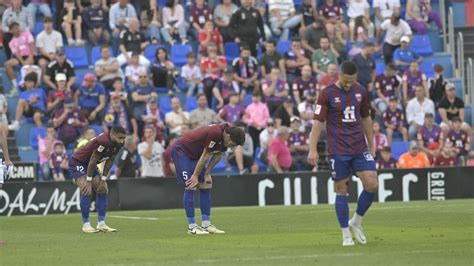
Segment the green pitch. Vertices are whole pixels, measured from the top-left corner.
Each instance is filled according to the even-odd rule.
[[[85,234],[81,232],[80,214],[0,218],[0,240],[6,241],[0,247],[0,265],[79,265],[107,265],[111,264],[162,265],[316,265],[474,265],[474,200],[453,200],[441,202],[422,202],[374,204],[366,216],[364,223],[368,244],[364,246],[357,244],[353,247],[342,247],[340,233],[332,206],[325,205],[313,206],[226,208],[213,209],[213,223],[226,231],[226,235],[190,236],[186,234],[186,224],[183,210],[116,212],[108,213],[107,223],[120,231],[116,233]],[[96,216],[92,214],[91,220],[95,226]],[[351,215],[356,207],[351,204]],[[197,217],[200,210],[196,209]]]

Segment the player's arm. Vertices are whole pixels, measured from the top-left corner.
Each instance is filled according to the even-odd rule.
[[[313,119],[313,124],[312,129],[310,135],[309,149],[308,162],[313,165],[316,166],[318,162],[319,157],[317,151],[317,146],[321,132],[321,131],[323,124],[322,122],[316,119],[314,121]]]
[[[105,164],[104,167],[102,175],[102,180],[105,180],[106,178],[109,174],[109,172],[113,165],[115,160],[116,155],[114,155],[108,159]]]
[[[369,151],[375,159],[375,146],[374,142],[373,125],[372,119],[369,114],[369,116],[366,117],[362,119],[363,128],[368,144]]]
[[[205,149],[204,150],[200,157],[193,173],[190,180],[186,181],[186,185],[190,188],[195,188],[198,183],[198,177],[201,173],[205,166],[211,154],[209,150]]]
[[[94,151],[89,162],[87,169],[86,185],[83,187],[81,192],[85,195],[88,196],[90,196],[92,191],[92,181],[94,173],[95,172],[97,168],[97,164],[99,160],[100,156],[100,154],[96,151]]]
[[[222,154],[222,152],[220,152],[214,155],[209,163],[204,175],[205,176],[211,175],[210,174],[211,172],[217,163],[221,160]]]

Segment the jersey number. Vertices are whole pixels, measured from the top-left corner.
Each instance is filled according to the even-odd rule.
[[[331,166],[331,170],[333,170],[334,172],[335,168],[335,159],[330,159]]]
[[[188,176],[187,171],[183,171],[182,174],[183,178],[185,181],[188,180]]]
[[[355,107],[356,106],[347,106],[344,110],[344,119],[343,117],[342,122],[356,122]]]
[[[76,166],[76,169],[77,171],[82,173],[83,171],[84,173],[84,167],[82,166]]]

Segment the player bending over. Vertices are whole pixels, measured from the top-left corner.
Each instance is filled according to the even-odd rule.
[[[322,91],[318,99],[315,111],[314,121],[310,138],[310,151],[308,155],[308,162],[316,166],[319,158],[317,151],[317,144],[323,123],[326,122],[329,163],[335,185],[336,196],[335,205],[336,214],[342,231],[343,241],[343,246],[353,246],[354,244],[349,226],[354,233],[357,240],[362,244],[366,244],[366,238],[361,226],[362,219],[372,202],[378,187],[378,182],[374,157],[375,151],[372,124],[372,120],[370,116],[368,94],[365,88],[356,82],[357,76],[357,67],[353,62],[347,61],[342,63],[339,78],[335,83],[330,85]],[[354,172],[362,182],[364,188],[363,192],[359,195],[357,209],[352,219],[349,222],[348,190],[346,185]]]
[[[229,148],[233,148],[244,143],[245,139],[245,133],[242,128],[236,127],[232,127],[227,124],[214,125],[199,127],[182,136],[173,143],[171,149],[171,156],[176,168],[176,176],[178,184],[183,185],[185,189],[183,199],[183,203],[188,222],[188,234],[207,234],[212,233],[221,234],[225,232],[218,229],[210,223],[211,201],[211,197],[212,179],[210,175],[211,171],[220,160],[223,153]],[[202,218],[202,227],[198,226],[195,221],[194,198],[194,192],[199,187],[199,202]],[[212,158],[207,166],[206,165],[212,154]]]
[[[105,225],[105,218],[107,206],[107,197],[108,189],[106,179],[113,164],[116,155],[122,146],[126,137],[126,132],[124,128],[120,126],[114,126],[108,133],[104,133],[90,140],[88,143],[77,150],[69,161],[69,170],[71,175],[75,180],[75,184],[80,188],[81,192],[80,206],[83,223],[82,231],[86,233],[95,233],[100,231],[107,232],[115,232],[116,230]],[[98,216],[98,223],[97,228],[93,228],[90,224],[89,219],[89,214],[92,191],[96,192],[96,205]],[[101,176],[96,166],[105,160],[105,165]]]
[[[0,125],[0,149],[1,147],[3,154],[4,159],[3,163],[1,158],[0,161],[0,190],[3,186],[4,180],[8,179],[13,173],[13,164],[10,159],[8,148],[7,140],[7,136],[9,131],[7,125]]]

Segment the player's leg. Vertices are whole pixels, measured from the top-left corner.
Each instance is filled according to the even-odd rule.
[[[90,225],[89,216],[91,200],[91,196],[89,195],[85,195],[81,193],[80,198],[80,202],[81,214],[83,222],[82,231],[86,233],[95,233],[99,231],[97,230]],[[78,188],[79,188],[81,192],[85,186],[87,181],[85,176],[82,176],[75,179],[75,183]],[[73,172],[71,171],[71,173],[73,176],[76,171]]]
[[[98,172],[96,176],[93,180],[92,183],[93,190],[96,192],[96,206],[98,215],[98,219],[97,230],[104,232],[116,232],[117,230],[113,228],[111,228],[105,224],[105,220],[107,207],[107,200],[108,188],[107,184],[105,180],[101,180],[98,174]]]
[[[211,214],[211,194],[212,184],[210,184],[203,182],[205,178],[202,178],[202,182],[200,179],[199,188],[199,203],[201,212],[202,220],[202,228],[210,233],[218,234],[222,234],[225,233],[224,231],[219,229],[213,225],[212,226],[210,218]]]

